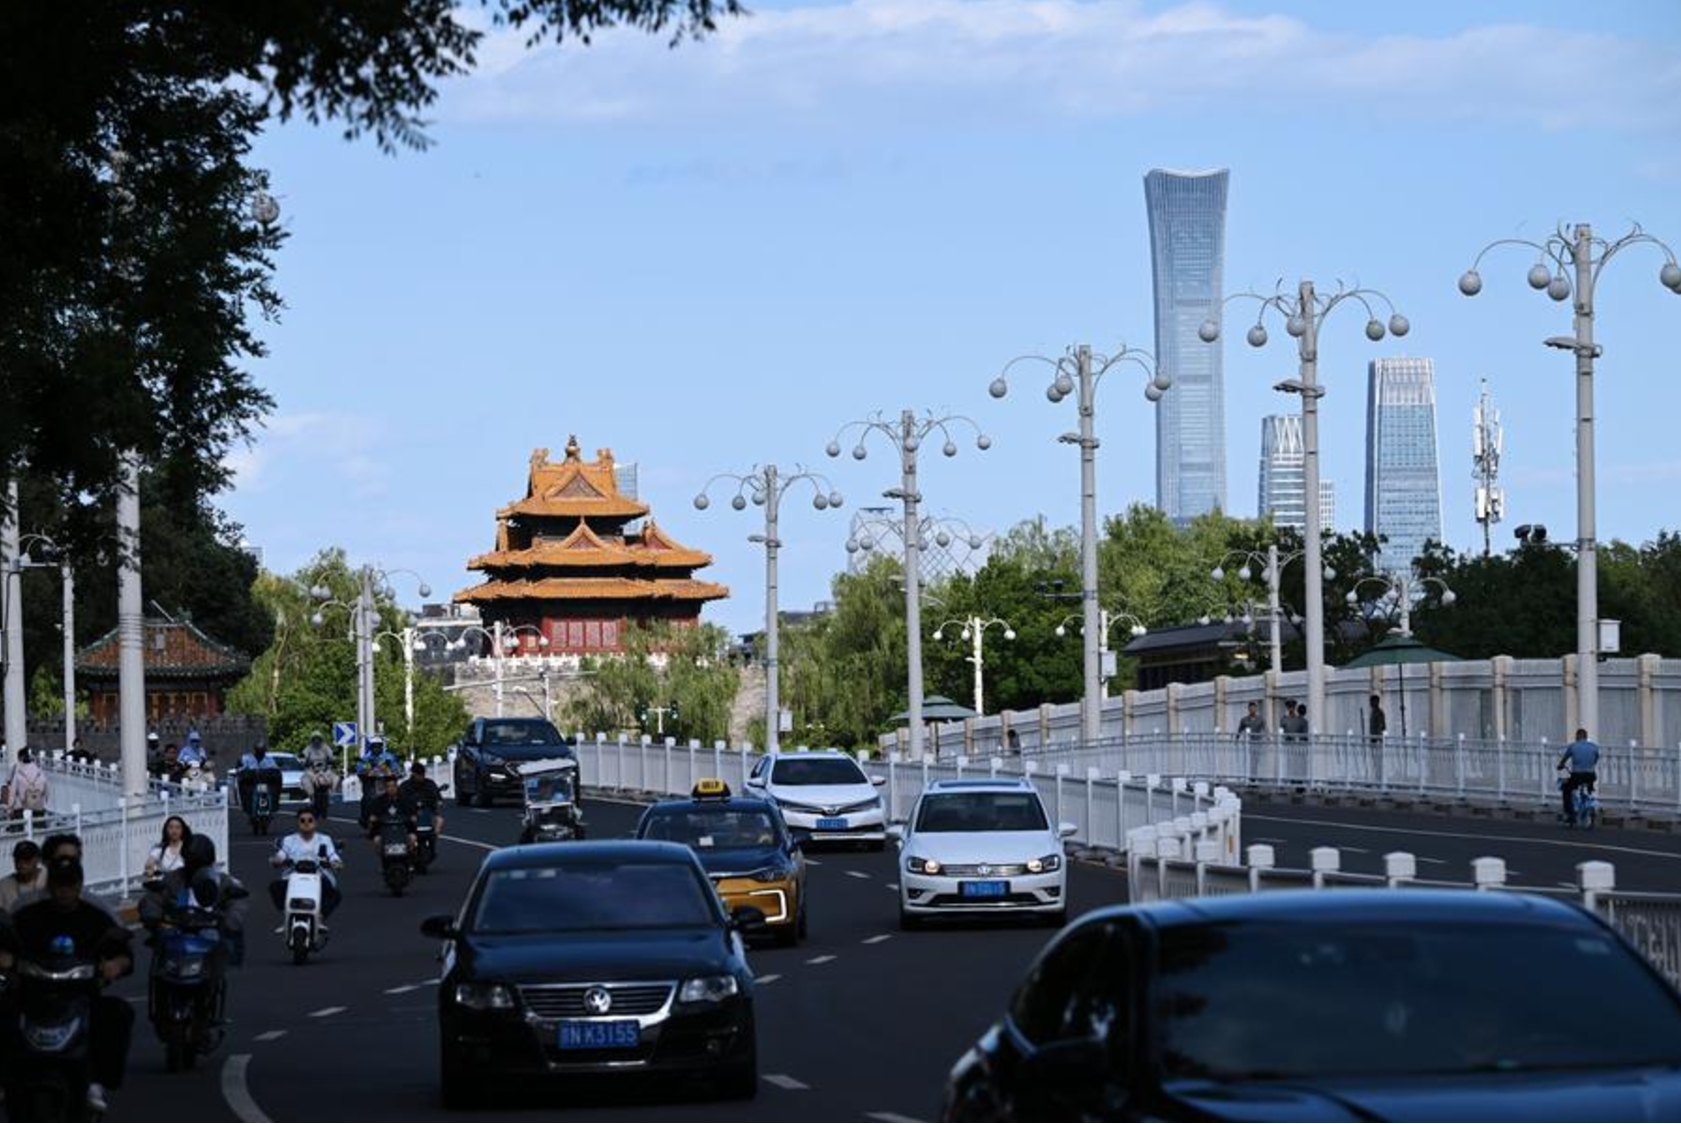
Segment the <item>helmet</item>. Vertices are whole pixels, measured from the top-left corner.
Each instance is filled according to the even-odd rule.
[[[181,852],[184,867],[191,872],[214,866],[216,859],[216,849],[214,841],[207,835],[195,832],[183,845]]]
[[[192,876],[189,882],[193,897],[199,906],[207,909],[216,905],[220,896],[221,884],[214,871],[207,866],[197,870]]]

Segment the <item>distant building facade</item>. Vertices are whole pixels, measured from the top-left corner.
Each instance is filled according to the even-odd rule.
[[[1271,516],[1275,527],[1304,531],[1307,524],[1305,479],[1305,459],[1301,416],[1297,414],[1267,416],[1262,419],[1261,450],[1258,479],[1258,516]],[[1333,482],[1321,478],[1319,485],[1320,526],[1323,531],[1335,528],[1335,491]]]
[[[1173,384],[1157,405],[1157,506],[1176,523],[1185,524],[1198,515],[1226,508],[1226,439],[1223,384],[1222,343],[1204,343],[1197,333],[1204,320],[1218,317],[1223,291],[1224,230],[1229,172],[1221,169],[1193,173],[1154,169],[1144,179],[1151,243],[1154,296],[1155,356],[1159,368],[1172,376]]]
[[[1376,562],[1380,570],[1395,571],[1409,568],[1428,540],[1442,538],[1433,364],[1429,358],[1377,358],[1369,364],[1365,506],[1365,530],[1386,538]]]
[[[251,665],[246,655],[206,635],[188,620],[145,619],[142,639],[146,714],[150,726],[170,721],[189,722],[222,715],[226,691],[244,677]],[[120,650],[118,631],[114,629],[77,652],[75,665],[78,689],[87,691],[91,719],[95,724],[114,725],[120,718],[119,672]]]

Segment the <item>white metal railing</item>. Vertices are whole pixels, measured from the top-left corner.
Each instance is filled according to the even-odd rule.
[[[1126,851],[1133,828],[1150,825],[1163,837],[1218,843],[1222,854],[1235,861],[1241,849],[1241,804],[1227,789],[1183,777],[1102,770],[1094,765],[1078,771],[1063,761],[1046,766],[1031,758],[994,756],[976,762],[960,756],[944,761],[904,762],[892,755],[863,761],[866,773],[883,779],[882,794],[889,821],[905,819],[918,795],[933,780],[969,777],[1024,776],[1033,781],[1054,820],[1075,824],[1076,844]],[[575,739],[584,786],[622,792],[686,795],[700,778],[718,777],[739,792],[762,754],[751,746],[729,747],[721,740],[708,747],[695,740],[682,745],[669,737],[662,742],[579,734]]]
[[[1094,745],[1073,743],[1025,747],[1014,757],[1037,761],[1043,771],[1066,767],[1076,774],[1092,767],[1109,776],[1123,770],[1136,776],[1150,773],[1203,780],[1215,785],[1356,791],[1393,796],[1445,798],[1506,806],[1553,806],[1557,804],[1557,766],[1564,747],[1544,741],[1532,744],[1466,738],[1320,736],[1293,739],[1279,735],[1243,737],[1211,732],[1151,733],[1106,739]],[[1602,745],[1597,790],[1602,808],[1641,815],[1681,815],[1681,750]]]
[[[1264,844],[1249,845],[1244,863],[1221,861],[1213,848],[1201,843],[1188,855],[1179,839],[1161,839],[1151,848],[1151,828],[1140,828],[1129,852],[1129,898],[1135,902],[1283,889],[1311,889],[1424,887],[1476,891],[1515,891],[1577,901],[1585,908],[1598,912],[1674,984],[1681,988],[1681,894],[1617,891],[1613,864],[1597,861],[1578,863],[1576,888],[1509,885],[1505,860],[1494,856],[1473,859],[1469,883],[1418,879],[1416,856],[1406,852],[1386,853],[1384,875],[1360,875],[1341,871],[1339,850],[1327,846],[1310,851],[1310,870],[1276,868],[1274,848]]]

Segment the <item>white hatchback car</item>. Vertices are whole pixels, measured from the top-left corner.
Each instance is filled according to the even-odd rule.
[[[900,843],[900,927],[913,929],[930,916],[948,913],[1025,912],[1060,926],[1067,920],[1066,864],[1062,841],[1078,830],[1074,824],[1051,825],[1037,789],[1027,780],[999,778],[946,780],[932,782],[919,797],[907,822],[890,830]]]
[[[754,766],[746,782],[746,794],[769,798],[777,804],[789,828],[803,838],[816,842],[862,842],[874,851],[883,849],[887,837],[885,807],[877,789],[886,779],[867,776],[854,758],[840,749],[769,753]]]

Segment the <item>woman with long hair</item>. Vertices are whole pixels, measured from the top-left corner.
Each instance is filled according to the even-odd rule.
[[[145,876],[148,880],[182,868],[185,864],[182,855],[182,848],[192,834],[185,820],[180,815],[171,815],[164,822],[160,842],[151,848],[146,864]]]

